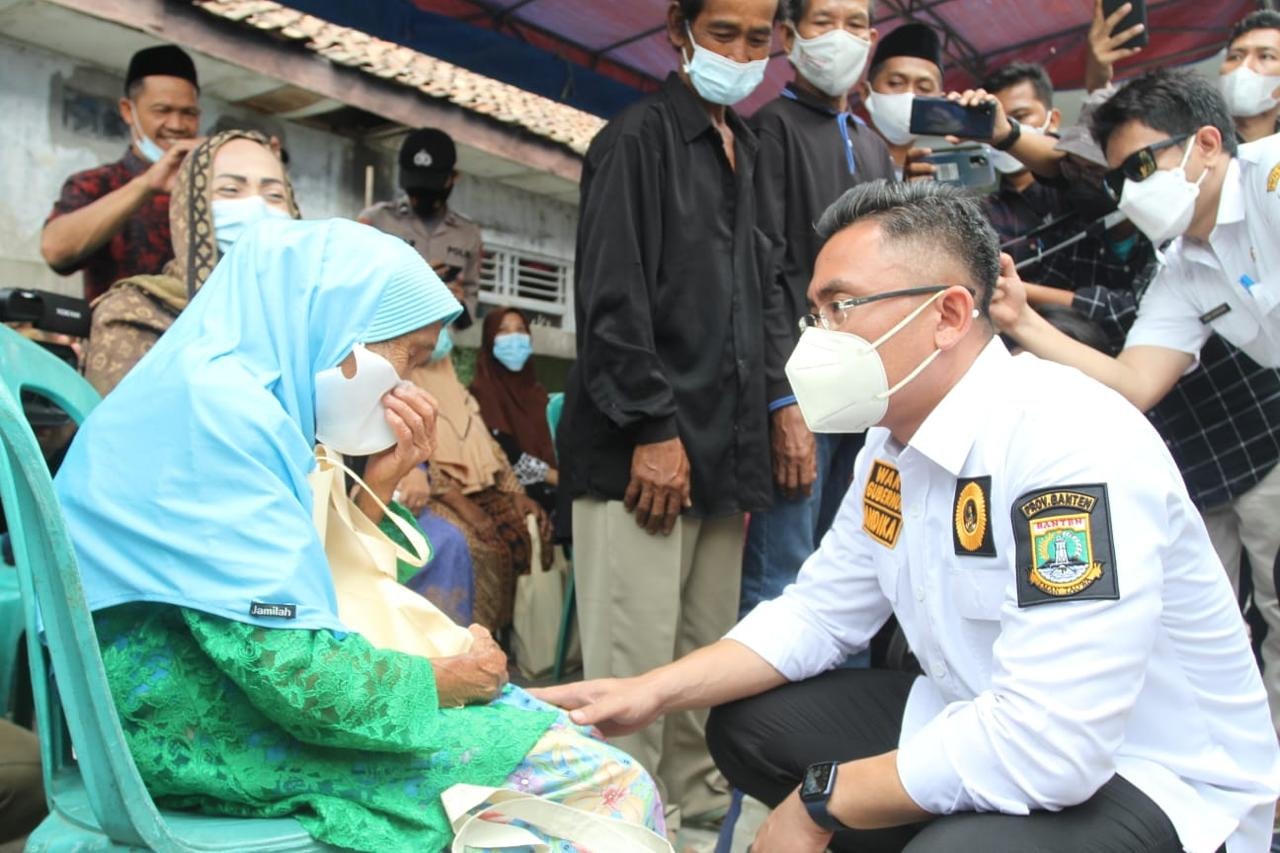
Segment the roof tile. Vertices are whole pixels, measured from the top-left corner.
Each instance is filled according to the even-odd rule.
[[[536,135],[563,145],[583,155],[593,137],[606,123],[601,118],[400,45],[378,39],[360,31],[335,24],[269,0],[194,0],[196,6],[211,14],[292,40],[305,42],[308,49],[334,63],[357,68],[369,74],[421,92],[428,97],[442,99],[507,124],[518,126]]]

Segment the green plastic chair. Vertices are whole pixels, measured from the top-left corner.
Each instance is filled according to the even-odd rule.
[[[570,569],[562,607],[562,615],[559,629],[553,677],[557,683],[561,680],[568,649],[568,642],[575,615],[576,595],[571,546],[564,546],[569,559]],[[549,395],[546,413],[551,436],[555,440],[563,409],[564,395],[561,391]]]
[[[28,839],[26,851],[151,849],[156,851],[325,850],[293,819],[235,819],[158,810],[149,795],[129,751],[108,688],[93,621],[84,596],[75,557],[44,460],[20,406],[20,389],[32,389],[57,403],[80,423],[99,400],[92,388],[64,363],[5,327],[0,329],[0,492],[13,541],[27,634],[35,638],[37,606],[43,619],[44,636],[52,662],[52,674],[46,670],[40,642],[28,642],[37,723],[40,734],[44,783],[51,814]],[[67,729],[76,751],[73,759],[67,746]]]

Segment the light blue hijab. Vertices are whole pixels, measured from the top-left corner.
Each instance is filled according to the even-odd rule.
[[[165,602],[264,627],[343,630],[325,554],[313,527],[308,474],[314,465],[314,376],[336,365],[359,343],[388,339],[458,315],[461,307],[414,249],[404,241],[350,221],[274,221],[266,221],[237,241],[171,328],[83,424],[55,481],[77,555],[90,608],[95,610],[133,601]]]

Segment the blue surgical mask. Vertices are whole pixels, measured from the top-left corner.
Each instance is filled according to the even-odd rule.
[[[160,148],[156,142],[142,132],[141,127],[135,122],[138,111],[137,103],[133,103],[132,108],[135,119],[134,129],[137,135],[136,145],[142,157],[152,163],[159,161],[164,155],[164,150]]]
[[[233,199],[215,199],[211,204],[215,238],[220,254],[225,255],[240,237],[258,223],[269,218],[290,218],[288,213],[275,207],[269,206],[263,197],[256,195]]]
[[[510,333],[496,337],[493,346],[494,357],[508,369],[513,372],[521,371],[532,354],[532,347],[530,335],[523,333]]]
[[[721,105],[730,106],[748,97],[764,79],[768,61],[764,59],[741,63],[702,47],[694,40],[690,27],[686,22],[686,30],[692,50],[692,56],[683,65],[683,70],[687,73],[694,88],[705,101]]]
[[[448,328],[443,326],[438,336],[436,344],[430,359],[433,363],[441,361],[450,355],[454,347],[454,343]]]

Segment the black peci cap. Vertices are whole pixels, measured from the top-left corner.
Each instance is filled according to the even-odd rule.
[[[162,45],[139,51],[132,56],[126,73],[125,84],[126,91],[137,81],[148,76],[171,76],[187,80],[199,90],[199,85],[196,69],[190,56],[184,50],[172,45]]]
[[[454,171],[457,159],[456,147],[451,137],[443,131],[433,128],[424,128],[410,132],[401,146],[399,158],[400,186],[406,190],[431,190],[442,189]]]
[[[944,67],[942,45],[941,41],[936,31],[927,25],[919,23],[907,23],[894,30],[879,40],[871,63],[873,67],[893,57],[904,56],[920,58],[933,63],[942,71]]]

